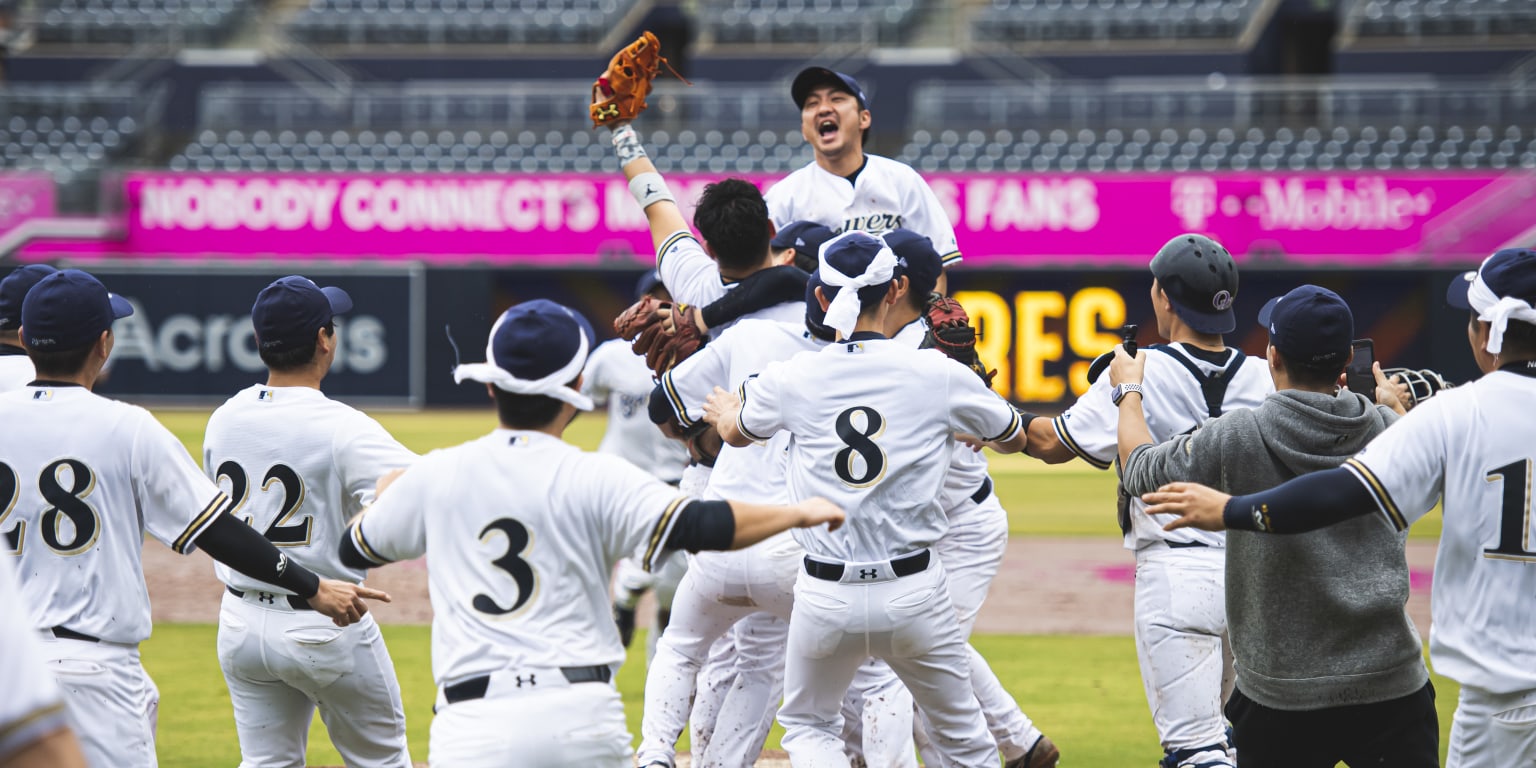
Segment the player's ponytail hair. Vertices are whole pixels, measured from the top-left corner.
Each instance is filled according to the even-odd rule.
[[[738,178],[729,178],[705,186],[695,210],[693,224],[721,266],[732,271],[747,271],[764,263],[771,239],[769,214],[765,200],[755,184]]]

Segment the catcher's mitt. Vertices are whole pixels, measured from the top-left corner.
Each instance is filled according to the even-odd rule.
[[[1414,370],[1405,368],[1392,368],[1383,370],[1384,376],[1390,381],[1399,382],[1406,385],[1411,400],[1403,404],[1409,409],[1435,395],[1440,391],[1455,386],[1445,380],[1439,373],[1429,369]]]
[[[988,370],[980,360],[975,350],[977,335],[963,306],[953,299],[934,292],[930,296],[924,313],[929,326],[920,347],[938,349],[951,358],[971,368],[990,387],[997,370]]]
[[[705,338],[691,318],[692,308],[686,305],[675,305],[646,296],[621,313],[614,321],[614,328],[621,338],[632,343],[632,348],[636,354],[645,356],[647,366],[658,376],[693,354],[706,342]],[[668,322],[675,312],[677,323]]]
[[[595,128],[632,120],[647,108],[646,98],[659,71],[659,65],[665,64],[670,72],[684,82],[689,83],[660,54],[659,41],[653,33],[645,30],[639,38],[616,53],[611,60],[607,70],[594,81],[590,113]]]

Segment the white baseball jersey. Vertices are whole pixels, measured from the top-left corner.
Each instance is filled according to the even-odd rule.
[[[771,219],[779,229],[795,221],[814,221],[826,226],[836,234],[851,230],[865,231],[878,236],[901,227],[929,238],[945,266],[960,262],[961,258],[952,222],[938,199],[920,175],[907,165],[882,156],[866,154],[866,163],[852,181],[829,172],[813,162],[774,184],[765,195]]]
[[[767,320],[743,320],[662,377],[662,387],[681,423],[689,426],[703,419],[703,404],[715,387],[734,388],[775,361],[786,360],[801,352],[818,350],[826,344],[811,335],[802,321],[798,326]],[[789,503],[784,481],[788,433],[780,433],[763,442],[740,448],[723,445],[710,477],[706,496],[715,499],[738,499],[771,504]]]
[[[720,277],[717,264],[704,250],[702,245],[688,230],[680,230],[668,236],[657,253],[657,269],[663,283],[676,301],[705,307],[723,296],[737,284]],[[784,302],[753,313],[747,316],[791,323],[802,323],[805,316],[804,302]],[[733,323],[727,323],[709,331],[713,338]]]
[[[618,457],[585,452],[545,433],[499,429],[478,440],[427,454],[401,476],[351,529],[356,548],[378,564],[428,555],[429,589],[434,612],[432,647],[434,674],[439,685],[522,666],[557,667],[619,664],[626,656],[611,614],[608,579],[619,557],[637,553],[645,570],[653,570],[687,496]]]
[[[0,392],[10,391],[22,388],[35,379],[35,369],[29,357],[21,349],[5,345],[0,345]]]
[[[68,724],[61,691],[47,667],[14,573],[11,558],[0,556],[0,651],[6,662],[0,665],[0,686],[7,694],[0,698],[0,761],[4,761],[9,755]]]
[[[1205,375],[1220,374],[1230,366],[1235,350],[1228,348],[1217,363],[1205,358],[1213,355],[1180,343],[1167,345],[1163,351],[1147,349],[1144,372],[1142,406],[1152,439],[1158,444],[1196,428],[1211,416],[1200,384],[1188,366],[1194,366]],[[1090,465],[1107,470],[1118,457],[1118,408],[1112,401],[1110,378],[1106,372],[1067,410],[1052,422],[1060,441]],[[1129,514],[1131,526],[1125,534],[1125,547],[1134,551],[1161,541],[1184,543],[1198,542],[1209,546],[1224,547],[1225,534],[1187,528],[1167,533],[1161,527],[1175,516],[1151,516],[1144,513],[1145,505],[1138,499],[1131,499]],[[1221,406],[1222,412],[1259,406],[1275,389],[1264,358],[1246,357],[1228,384]]]
[[[386,472],[411,465],[417,456],[397,442],[374,419],[311,388],[255,385],[242,390],[213,412],[206,427],[203,451],[204,470],[234,501],[230,512],[253,527],[293,560],[321,576],[360,584],[367,572],[342,565],[337,547],[351,518],[373,501],[375,484]],[[232,588],[287,594],[284,590],[215,563],[218,578]]]
[[[1531,604],[1536,588],[1536,548],[1531,505],[1532,466],[1536,451],[1536,427],[1527,408],[1536,396],[1536,366],[1519,372],[1499,370],[1464,386],[1444,391],[1418,406],[1376,438],[1362,453],[1344,464],[1371,490],[1388,521],[1400,531],[1422,518],[1443,498],[1443,526],[1435,565],[1432,602],[1431,657],[1436,671],[1464,684],[1499,694],[1536,689],[1536,607]]]
[[[10,548],[19,554],[17,570],[30,613],[30,626],[40,629],[59,627],[119,644],[138,644],[152,632],[150,607],[140,556],[145,532],[182,554],[194,549],[194,541],[227,505],[229,499],[203,475],[180,442],[145,409],[108,399],[76,386],[35,386],[0,394],[0,512],[0,527]]]
[[[953,448],[950,467],[945,476],[941,500],[942,505],[952,522],[957,519],[953,515],[979,510],[978,506],[965,504],[981,487],[988,478],[989,466],[986,455],[958,442]],[[927,322],[919,318],[905,326],[892,337],[895,341],[914,349],[919,348],[927,331]]]
[[[655,384],[651,370],[645,365],[644,356],[635,354],[629,342],[615,338],[599,345],[590,355],[584,371],[581,391],[600,404],[607,403],[608,423],[598,451],[619,456],[664,481],[676,484],[689,461],[688,450],[682,442],[667,437],[649,418],[648,401]]]
[[[1018,432],[1021,417],[1005,400],[983,385],[973,372],[935,350],[914,350],[886,338],[861,339],[856,337],[770,366],[741,386],[742,409],[738,425],[746,436],[763,441],[782,429],[790,433],[788,484],[792,502],[821,495],[847,511],[847,521],[838,531],[795,529],[795,538],[811,554],[845,561],[864,562],[890,559],[934,544],[949,527],[939,497],[952,452],[955,431],[976,434],[988,440],[1006,440]]]

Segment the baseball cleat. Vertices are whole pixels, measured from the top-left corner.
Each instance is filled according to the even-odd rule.
[[[1005,764],[1005,768],[1054,768],[1058,765],[1060,758],[1060,751],[1047,736],[1042,735],[1026,754]]]

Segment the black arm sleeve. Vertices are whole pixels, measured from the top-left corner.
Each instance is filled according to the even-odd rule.
[[[665,544],[667,549],[695,552],[702,550],[727,550],[731,548],[735,533],[734,514],[728,501],[701,501],[695,500],[678,512],[678,517]]]
[[[1340,467],[1299,476],[1281,485],[1259,493],[1232,497],[1224,509],[1225,526],[1230,529],[1280,533],[1300,533],[1314,530],[1377,511],[1378,505],[1364,484],[1346,469]]]
[[[341,562],[349,568],[362,569],[378,568],[380,564],[371,560],[360,551],[353,539],[350,525],[341,539],[338,552]]]
[[[727,292],[724,296],[701,309],[701,316],[706,325],[712,329],[756,311],[787,302],[804,300],[809,275],[797,267],[785,265],[759,271],[739,281],[736,288]]]
[[[290,560],[254,529],[227,513],[220,513],[194,542],[215,560],[247,576],[282,587],[306,599],[314,596],[319,590],[319,576]]]

